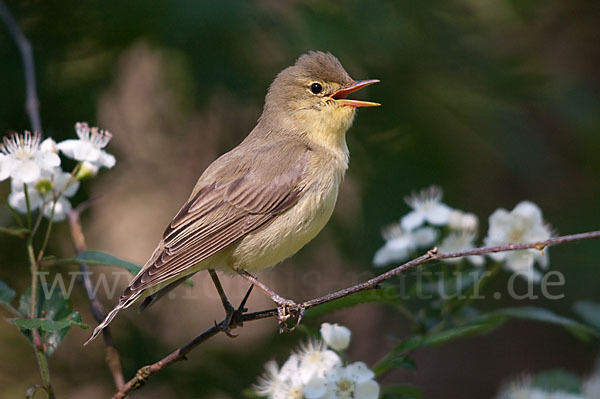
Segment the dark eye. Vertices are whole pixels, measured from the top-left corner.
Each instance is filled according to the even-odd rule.
[[[319,94],[322,90],[323,89],[321,84],[317,83],[312,83],[310,87],[311,92],[314,94]]]

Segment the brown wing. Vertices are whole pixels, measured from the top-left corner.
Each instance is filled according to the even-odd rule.
[[[222,168],[236,168],[237,178],[231,180],[231,175],[219,169],[219,165],[200,179],[197,191],[184,205],[166,229],[161,243],[150,261],[134,279],[120,298],[120,302],[125,302],[140,291],[168,280],[186,269],[199,263],[252,232],[261,228],[272,222],[277,215],[291,207],[298,199],[302,192],[301,181],[310,154],[306,147],[291,147],[286,152],[285,165],[273,164],[277,159],[281,163],[282,157],[275,157],[273,151],[282,150],[281,146],[270,146],[259,150],[260,161],[254,158],[249,162],[229,158]]]

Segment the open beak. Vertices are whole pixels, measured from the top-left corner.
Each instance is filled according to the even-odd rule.
[[[356,100],[349,99],[345,98],[350,94],[363,88],[369,85],[379,82],[379,80],[375,79],[365,80],[353,82],[350,86],[341,89],[337,91],[330,95],[330,98],[334,100],[337,103],[341,105],[353,107],[369,107],[380,106],[381,104],[373,102]]]

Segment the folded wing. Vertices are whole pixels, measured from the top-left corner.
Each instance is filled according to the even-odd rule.
[[[270,223],[280,214],[296,203],[302,193],[302,177],[311,154],[304,145],[288,149],[285,165],[268,165],[275,159],[282,159],[269,153],[282,148],[270,146],[259,150],[260,160],[240,166],[240,162],[236,162],[237,173],[216,170],[201,179],[195,194],[186,202],[164,232],[163,239],[152,257],[121,296],[120,303],[125,303],[144,290],[168,280],[203,261],[252,232],[256,232]],[[225,166],[233,162],[224,162]]]

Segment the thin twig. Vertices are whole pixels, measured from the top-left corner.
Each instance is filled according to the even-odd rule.
[[[491,253],[531,249],[543,250],[547,247],[570,242],[600,238],[600,231],[592,231],[592,232],[561,236],[538,242],[479,248],[451,253],[437,253],[437,248],[432,249],[425,254],[415,259],[405,263],[389,271],[362,283],[304,302],[299,305],[302,309],[308,309],[358,292],[377,288],[382,282],[421,265],[437,260],[454,258]],[[202,343],[226,329],[224,325],[228,319],[226,317],[222,322],[208,329],[184,345],[157,362],[143,367],[138,370],[135,377],[130,380],[114,395],[112,399],[122,399],[130,392],[139,388],[145,384],[150,377],[166,367],[180,360],[185,360],[187,354]],[[243,326],[245,322],[278,316],[278,309],[269,309],[251,313],[239,312],[241,305],[236,316],[231,321],[229,328],[232,329]]]
[[[110,328],[106,327],[103,331],[103,338],[106,350],[106,354],[105,359],[113,378],[116,388],[119,390],[123,389],[125,381],[124,380],[119,352],[114,345]],[[68,217],[72,240],[76,253],[78,254],[88,249],[87,248],[80,221],[80,214],[91,205],[93,199],[80,204],[78,207],[69,212]],[[105,316],[100,303],[96,297],[94,291],[88,270],[88,266],[84,263],[79,263],[82,274],[83,284],[88,298],[91,311],[94,318],[98,323],[102,322]]]
[[[25,107],[30,120],[32,130],[42,133],[41,120],[39,110],[39,101],[37,95],[36,87],[35,68],[32,47],[28,39],[22,32],[14,18],[5,4],[3,0],[0,0],[0,18],[6,27],[18,47],[21,54],[24,66],[26,93],[26,102]]]

